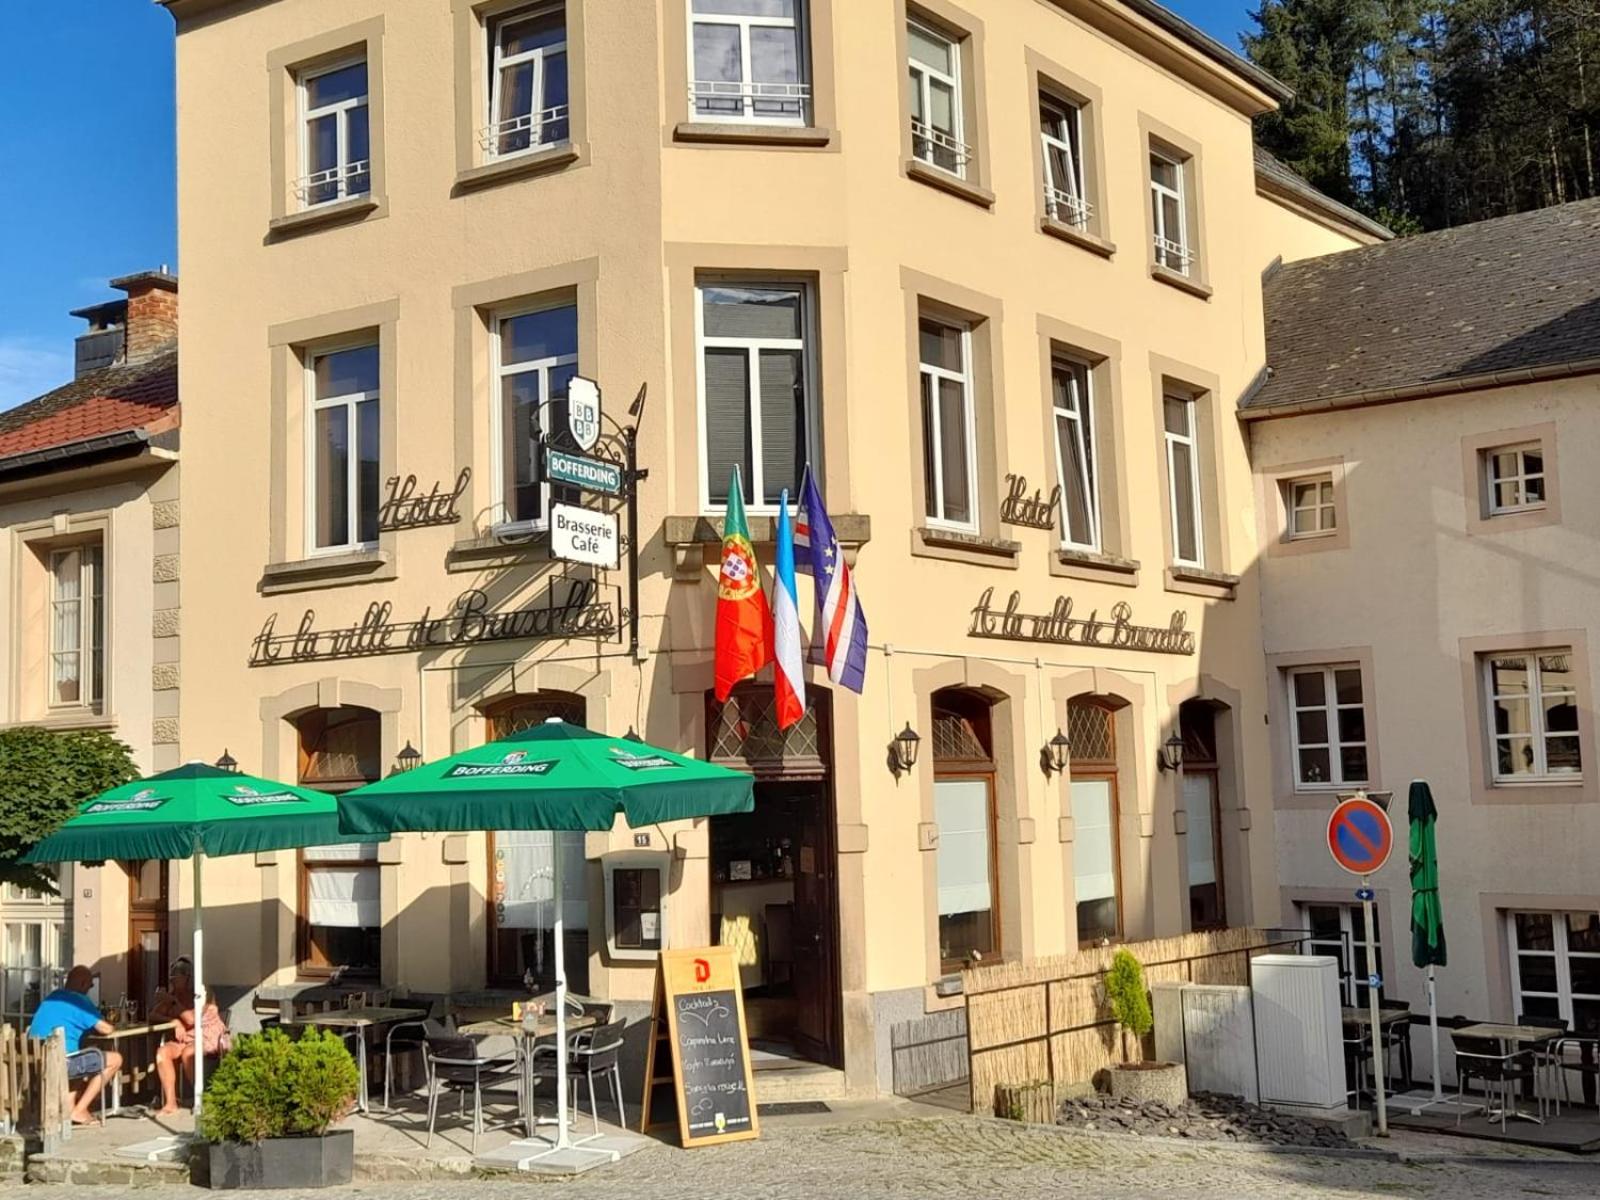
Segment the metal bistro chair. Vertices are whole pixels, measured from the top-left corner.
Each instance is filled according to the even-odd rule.
[[[619,1126],[626,1126],[620,1063],[620,1056],[624,1043],[625,1019],[579,1032],[568,1038],[570,1104],[573,1111],[578,1112],[578,1082],[586,1079],[594,1131],[599,1133],[599,1124],[595,1085],[596,1078],[604,1079],[617,1109]],[[534,1047],[531,1070],[535,1079],[555,1081],[557,1074],[556,1049],[548,1044]]]
[[[427,1037],[424,1044],[424,1058],[428,1079],[427,1149],[431,1147],[440,1096],[446,1090],[455,1092],[463,1109],[467,1094],[471,1093],[473,1101],[472,1137],[471,1150],[476,1155],[478,1139],[483,1130],[483,1098],[485,1087],[512,1081],[521,1081],[522,1058],[514,1049],[504,1054],[486,1055],[480,1043],[466,1036]],[[517,1095],[520,1108],[520,1085]]]
[[[392,1111],[391,1101],[394,1055],[398,1051],[423,1050],[428,1039],[453,1036],[457,1033],[454,1016],[440,1015],[443,1005],[437,1002],[426,1011],[419,1010],[417,1019],[403,1021],[390,1026],[385,1032],[384,1055],[384,1082],[383,1109],[387,1112]]]
[[[1343,1027],[1342,1036],[1347,1085],[1354,1079],[1354,1085],[1347,1087],[1347,1097],[1356,1102],[1367,1092],[1367,1070],[1371,1051],[1370,1030],[1367,1026],[1356,1023],[1346,1023]]]
[[[1484,1084],[1486,1103],[1495,1089],[1500,1093],[1500,1121],[1502,1133],[1506,1132],[1508,1116],[1514,1105],[1516,1087],[1523,1082],[1532,1082],[1536,1074],[1533,1055],[1530,1050],[1516,1050],[1506,1054],[1496,1039],[1464,1036],[1451,1030],[1458,1084],[1458,1103],[1457,1126],[1461,1121],[1465,1086],[1468,1078],[1476,1078]],[[1538,1102],[1543,1113],[1544,1100],[1541,1096]]]
[[[1549,1078],[1549,1099],[1559,1117],[1563,1098],[1570,1105],[1570,1094],[1563,1059],[1564,1044],[1569,1025],[1564,1018],[1540,1016],[1524,1012],[1518,1015],[1517,1024],[1527,1027],[1550,1030],[1550,1037],[1532,1045],[1529,1049],[1536,1073],[1536,1090],[1539,1078]]]
[[[1408,1089],[1412,1085],[1413,1075],[1411,1028],[1409,1019],[1410,1007],[1409,1001],[1380,998],[1380,1010],[1387,1012],[1404,1012],[1408,1014],[1408,1020],[1396,1020],[1383,1025],[1383,1045],[1385,1069],[1391,1079],[1396,1078],[1390,1071],[1391,1058],[1398,1054],[1400,1075]]]

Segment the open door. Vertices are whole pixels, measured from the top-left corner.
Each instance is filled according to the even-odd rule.
[[[796,1012],[794,1037],[796,1048],[811,1059],[835,1067],[842,1066],[842,1050],[837,907],[837,869],[831,796],[826,784],[804,785],[805,794],[797,798],[798,829],[793,920],[794,959],[793,972]]]

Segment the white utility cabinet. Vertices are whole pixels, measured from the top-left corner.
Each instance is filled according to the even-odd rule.
[[[1254,999],[1256,1052],[1262,1104],[1291,1106],[1313,1112],[1337,1113],[1347,1110],[1347,1097],[1342,1034],[1342,1002],[1339,989],[1339,963],[1332,957],[1291,955],[1261,955],[1250,960],[1251,982]]]

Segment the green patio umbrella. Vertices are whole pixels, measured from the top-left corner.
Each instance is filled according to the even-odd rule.
[[[203,957],[203,858],[345,842],[386,840],[386,834],[352,837],[341,833],[335,797],[318,791],[279,783],[200,763],[193,763],[116,787],[83,802],[74,816],[21,857],[27,863],[94,862],[117,859],[192,859],[194,874],[194,920],[192,962],[196,1014],[204,1012]],[[203,1091],[203,1055],[195,1055],[194,1109],[198,1115]]]
[[[1440,1079],[1435,967],[1447,965],[1447,951],[1438,892],[1439,882],[1435,830],[1438,814],[1429,786],[1424,780],[1414,780],[1410,786],[1408,804],[1410,878],[1412,890],[1411,921],[1413,963],[1418,967],[1426,969],[1430,1030],[1432,1046],[1434,1102],[1443,1101],[1442,1086]]]
[[[357,836],[414,831],[511,830],[565,832],[609,831],[620,812],[633,827],[699,817],[750,812],[755,807],[751,776],[647,745],[632,737],[612,738],[553,718],[539,726],[375,782],[337,798],[343,830]],[[553,855],[552,889],[557,898],[553,918],[557,1070],[557,1140],[549,1154],[584,1146],[569,1141],[567,1118],[566,990],[560,869],[561,855]]]

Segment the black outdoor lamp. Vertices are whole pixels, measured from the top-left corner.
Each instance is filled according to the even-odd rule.
[[[214,763],[217,768],[230,773],[238,773],[239,767],[238,763],[225,748],[223,755]]]
[[[422,757],[420,752],[414,748],[408,739],[403,749],[398,752],[395,761],[395,773],[405,773],[410,771],[421,765]]]
[[[1057,732],[1041,750],[1041,759],[1046,775],[1063,773],[1067,767],[1070,757],[1070,743],[1059,727]]]
[[[892,765],[897,775],[909,772],[916,764],[920,746],[920,737],[911,727],[908,722],[902,732],[895,736],[891,744],[891,753]]]
[[[1176,772],[1182,770],[1184,759],[1184,742],[1178,733],[1174,732],[1166,741],[1163,746],[1158,758],[1159,766],[1165,771]]]
[[[637,743],[643,743],[643,739],[636,731],[631,723],[623,739]]]

